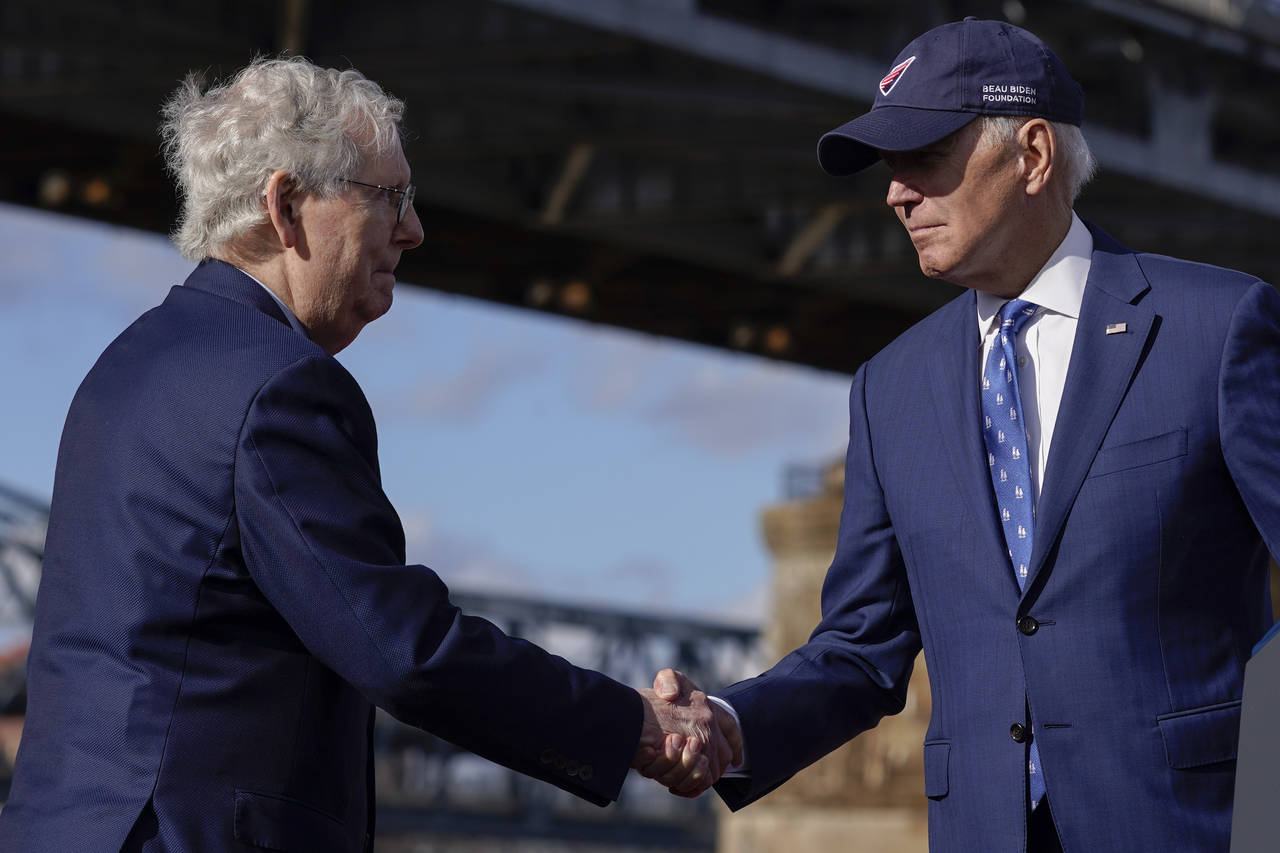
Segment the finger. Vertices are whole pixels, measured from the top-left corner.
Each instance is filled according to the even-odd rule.
[[[682,756],[682,767],[688,767],[689,771],[684,778],[668,788],[683,796],[695,796],[707,787],[710,783],[712,774],[707,757],[691,748],[696,739],[691,738],[686,743]]]
[[[669,702],[674,702],[680,697],[682,674],[670,668],[665,668],[657,673],[654,680],[653,687],[654,692],[661,698]]]
[[[684,737],[676,732],[666,735],[660,750],[656,752],[651,761],[643,767],[637,768],[643,776],[661,781],[664,785],[669,783],[662,781],[680,766],[684,744]]]
[[[670,792],[687,792],[705,783],[709,775],[705,766],[705,757],[698,757],[690,767],[679,765],[666,774],[655,780],[666,786]]]
[[[666,758],[673,764],[668,772],[659,780],[670,788],[684,784],[691,773],[695,771],[701,758],[700,751],[700,745],[695,738],[686,738],[681,741],[674,740],[670,742],[674,750],[669,747]]]
[[[665,759],[673,764],[679,763],[682,757],[682,753],[686,746],[686,740],[682,734],[678,733],[669,733],[664,741],[663,747]]]
[[[731,750],[723,736],[713,727],[709,741],[704,745],[703,752],[707,759],[710,782],[715,783],[728,768],[731,758]]]
[[[639,746],[634,755],[630,766],[635,769],[640,770],[655,761],[658,756],[658,752],[651,747],[647,746]]]
[[[701,753],[701,746],[695,737],[686,739],[681,750],[677,753],[675,765],[656,780],[671,789],[683,789],[706,777],[706,759]],[[696,773],[697,779],[692,778]]]
[[[727,766],[726,760],[721,759],[718,742],[703,744],[703,754],[705,766],[697,781],[696,789],[686,792],[691,796],[696,796],[706,790],[718,780],[724,772]],[[717,741],[722,740],[717,737]]]
[[[679,790],[672,787],[667,790],[673,795],[686,798],[697,798],[710,789],[711,785],[704,783],[694,788]]]

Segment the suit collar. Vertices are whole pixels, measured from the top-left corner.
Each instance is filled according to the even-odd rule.
[[[1151,287],[1136,259],[1136,253],[1121,244],[1094,223],[1086,221],[1084,223],[1093,237],[1094,244],[1091,267],[1087,287],[1104,292],[1123,303],[1134,303]]]
[[[251,307],[306,336],[306,330],[293,314],[285,310],[262,284],[235,266],[220,260],[210,258],[201,261],[184,282],[183,286],[204,291]]]

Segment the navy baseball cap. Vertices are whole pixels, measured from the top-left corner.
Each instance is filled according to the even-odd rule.
[[[907,45],[880,82],[870,111],[824,135],[818,143],[818,163],[832,176],[855,174],[880,158],[876,150],[907,151],[925,147],[966,126],[979,115],[1004,115],[1038,117],[1079,126],[1083,116],[1083,91],[1059,59],[1038,37],[1009,23],[968,18],[930,30]]]

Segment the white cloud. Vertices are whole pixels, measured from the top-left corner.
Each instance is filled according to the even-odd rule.
[[[589,607],[595,604],[610,608],[619,607],[680,617],[686,616],[752,624],[759,623],[760,596],[767,596],[767,590],[723,600],[689,598],[688,584],[674,564],[656,555],[628,555],[598,568],[552,571],[526,564],[504,550],[504,543],[438,530],[426,512],[401,514],[406,537],[406,551],[409,562],[423,564],[436,571],[452,590],[512,594],[541,600],[571,602]]]
[[[820,456],[841,453],[847,437],[847,398],[849,379],[845,376],[739,354],[725,353],[624,332],[613,331],[583,343],[590,357],[578,360],[565,378],[572,398],[589,411],[630,417],[666,430],[672,438],[701,450],[731,456],[770,447]]]
[[[568,378],[575,397],[591,411],[607,413],[619,412],[641,405],[647,397],[652,396],[654,389],[669,383],[665,368],[669,366],[673,346],[680,345],[655,340],[638,334],[615,330],[604,331],[595,330],[584,343],[593,357],[577,361]]]
[[[838,453],[846,433],[847,409],[845,403],[848,379],[796,368],[763,364],[746,366],[708,366],[668,390],[648,411],[654,419],[694,446],[713,453],[732,456],[770,446],[806,448],[810,454]]]
[[[477,348],[470,353],[470,358],[459,372],[437,381],[429,381],[419,388],[413,398],[412,410],[414,414],[425,415],[433,419],[467,423],[480,420],[488,411],[493,401],[516,382],[524,381],[546,369],[549,360],[546,352],[530,347]]]
[[[104,228],[95,243],[99,251],[85,259],[86,266],[100,270],[101,274],[93,282],[104,293],[118,299],[123,307],[134,314],[161,303],[171,287],[182,283],[194,268],[195,264],[183,258],[164,236],[116,227]]]
[[[52,238],[47,216],[10,205],[0,205],[0,255],[5,259],[0,271],[0,304],[9,307],[20,304],[50,285],[49,276],[62,265],[61,256],[66,250],[61,242]]]
[[[411,563],[421,563],[433,569],[451,589],[470,591],[486,591],[530,594],[538,585],[535,574],[525,567],[510,559],[490,543],[444,531],[437,531],[428,515],[421,513],[401,514],[401,519],[405,530],[407,559]]]
[[[128,321],[142,311],[159,303],[172,285],[181,283],[192,268],[161,235],[39,211],[0,206],[0,249],[7,261],[0,277],[0,302],[14,304],[19,300],[56,298],[81,305],[88,303],[110,311],[118,310]]]

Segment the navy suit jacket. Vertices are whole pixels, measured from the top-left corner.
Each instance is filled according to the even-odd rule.
[[[9,802],[0,816],[0,850],[63,853],[121,850],[359,852],[373,828],[371,732],[374,705],[469,750],[601,804],[617,797],[639,736],[643,706],[634,691],[597,673],[578,668],[453,607],[440,577],[422,565],[405,565],[403,528],[380,486],[374,419],[360,388],[341,365],[293,327],[266,291],[234,267],[209,260],[108,347],[74,396],[61,443],[29,665],[27,719]]]
[[[1272,287],[1241,273],[1127,250],[1094,228],[1095,248],[1038,509],[1033,560],[1025,594],[1017,586],[998,521],[980,428],[979,343],[974,294],[969,291],[913,327],[861,368],[852,383],[844,504],[836,553],[822,592],[822,619],[808,642],[762,675],[721,692],[740,714],[752,776],[717,786],[729,806],[739,809],[888,714],[901,710],[914,658],[923,645],[931,684],[932,714],[923,750],[932,851],[1025,851],[1027,745],[1011,739],[1011,725],[1033,719],[1049,797],[1065,849],[1091,851],[1227,850],[1243,671],[1252,646],[1271,624],[1266,552],[1280,553],[1280,297]]]

